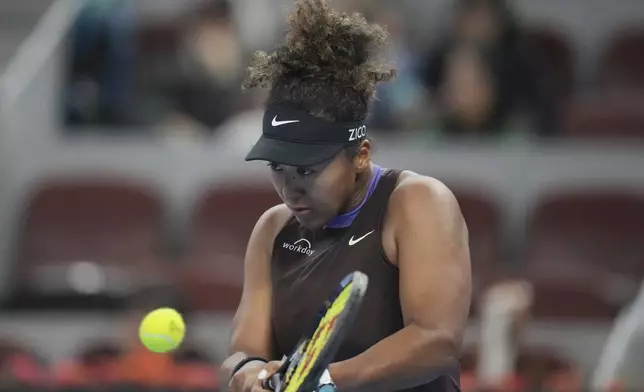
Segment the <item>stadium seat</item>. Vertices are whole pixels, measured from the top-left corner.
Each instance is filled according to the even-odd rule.
[[[529,226],[529,241],[527,245],[527,273],[535,285],[535,314],[539,317],[570,318],[593,318],[612,317],[636,292],[644,273],[644,242],[641,237],[644,232],[644,195],[626,192],[562,192],[543,197],[536,208]]]
[[[626,138],[644,138],[644,112],[641,108],[644,104],[644,93],[613,92],[577,100],[569,106],[566,120],[565,131],[568,137],[585,138],[619,139]]]
[[[59,295],[96,294],[118,295],[133,284],[138,283],[139,279],[128,279],[128,275],[136,272],[138,268],[157,269],[156,259],[161,240],[162,208],[160,201],[146,187],[113,183],[70,180],[43,184],[36,189],[27,200],[21,223],[15,259],[19,280],[18,290],[23,294],[42,296],[50,299]]]
[[[209,310],[226,311],[234,310],[237,306],[241,292],[243,276],[243,260],[248,240],[254,226],[260,216],[269,208],[282,202],[271,186],[251,185],[232,185],[212,189],[206,192],[197,207],[190,223],[191,240],[185,262],[186,269],[183,273],[184,284],[192,307]]]
[[[593,280],[582,282],[575,278],[568,279],[546,278],[541,277],[531,279],[535,295],[531,309],[531,313],[537,318],[557,320],[610,320],[617,316],[623,301],[612,299],[610,294],[602,291],[601,285],[597,285]]]
[[[504,275],[502,260],[503,251],[502,246],[502,238],[501,215],[498,205],[488,196],[476,191],[472,191],[459,185],[449,186],[455,194],[468,228],[470,243],[470,251],[475,290],[482,289],[491,282]]]
[[[600,60],[600,65],[598,78],[600,85],[603,89],[644,89],[644,30],[640,28],[635,28],[617,32],[609,42]]]

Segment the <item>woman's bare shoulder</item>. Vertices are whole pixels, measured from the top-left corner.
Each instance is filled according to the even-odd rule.
[[[424,175],[408,170],[403,170],[398,179],[396,186],[392,195],[393,199],[397,198],[418,197],[413,195],[432,196],[444,199],[450,199],[454,197],[452,191],[441,181],[433,177]]]
[[[262,244],[271,248],[275,238],[293,215],[292,213],[285,204],[280,204],[270,208],[263,213],[258,220],[255,226],[253,235],[257,237]]]

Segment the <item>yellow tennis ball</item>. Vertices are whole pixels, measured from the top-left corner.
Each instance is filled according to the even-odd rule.
[[[181,343],[185,335],[185,324],[181,315],[175,310],[171,308],[159,308],[147,314],[142,321],[139,328],[139,337],[144,346],[154,353],[165,353],[176,349]]]

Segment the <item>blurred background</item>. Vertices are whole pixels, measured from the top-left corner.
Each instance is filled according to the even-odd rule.
[[[291,0],[0,0],[0,387],[20,390],[50,388],[89,390],[111,386],[216,390],[218,363],[225,357],[232,315],[239,299],[242,281],[242,259],[248,235],[261,212],[277,202],[264,165],[245,163],[242,158],[260,132],[263,91],[242,92],[240,86],[247,62],[255,49],[271,50],[282,37]],[[644,212],[644,3],[640,0],[431,0],[337,0],[335,8],[363,12],[371,20],[387,25],[391,34],[388,55],[400,71],[396,82],[381,86],[369,119],[375,159],[382,166],[405,168],[440,179],[454,189],[469,227],[475,290],[462,361],[464,391],[644,391]],[[137,326],[142,314],[158,306],[173,306],[185,312],[188,338],[174,355],[151,355],[136,343]]]

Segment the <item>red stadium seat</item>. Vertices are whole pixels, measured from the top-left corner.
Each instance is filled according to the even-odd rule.
[[[532,282],[535,294],[531,312],[538,318],[561,320],[594,320],[603,319],[610,320],[617,316],[621,306],[621,301],[616,301],[607,293],[601,291],[601,287],[596,285],[593,281],[579,282],[575,279],[561,280],[553,278],[534,278]]]
[[[600,138],[607,139],[612,138],[616,139],[627,138],[644,138],[644,113],[641,109],[644,105],[644,93],[624,93],[603,94],[574,102],[569,108],[565,129],[567,136],[581,138]]]
[[[600,61],[599,80],[601,86],[606,89],[644,89],[644,30],[639,28],[622,31],[616,34],[608,44]]]
[[[44,184],[37,189],[28,200],[20,228],[16,257],[20,289],[30,293],[65,294],[85,289],[90,291],[103,288],[107,292],[120,289],[137,280],[127,281],[127,275],[146,265],[155,266],[156,254],[160,244],[162,217],[161,203],[146,187],[112,183],[69,180],[60,182]],[[74,287],[74,280],[81,281],[79,286]]]
[[[476,191],[471,191],[458,185],[450,187],[456,197],[467,225],[469,233],[471,262],[476,287],[480,289],[504,274],[502,263],[502,218],[498,205],[486,195]]]
[[[234,310],[237,306],[241,292],[243,277],[243,261],[248,240],[254,226],[260,216],[269,208],[282,202],[271,186],[240,185],[216,188],[206,192],[192,218],[191,227],[192,240],[185,264],[188,270],[184,272],[185,283],[192,306],[201,309],[224,311]]]
[[[570,192],[544,197],[538,205],[530,223],[527,250],[527,272],[535,284],[535,314],[540,317],[573,318],[613,317],[621,306],[636,293],[640,281],[644,276],[644,242],[641,237],[644,232],[644,195],[613,192],[594,193]]]

